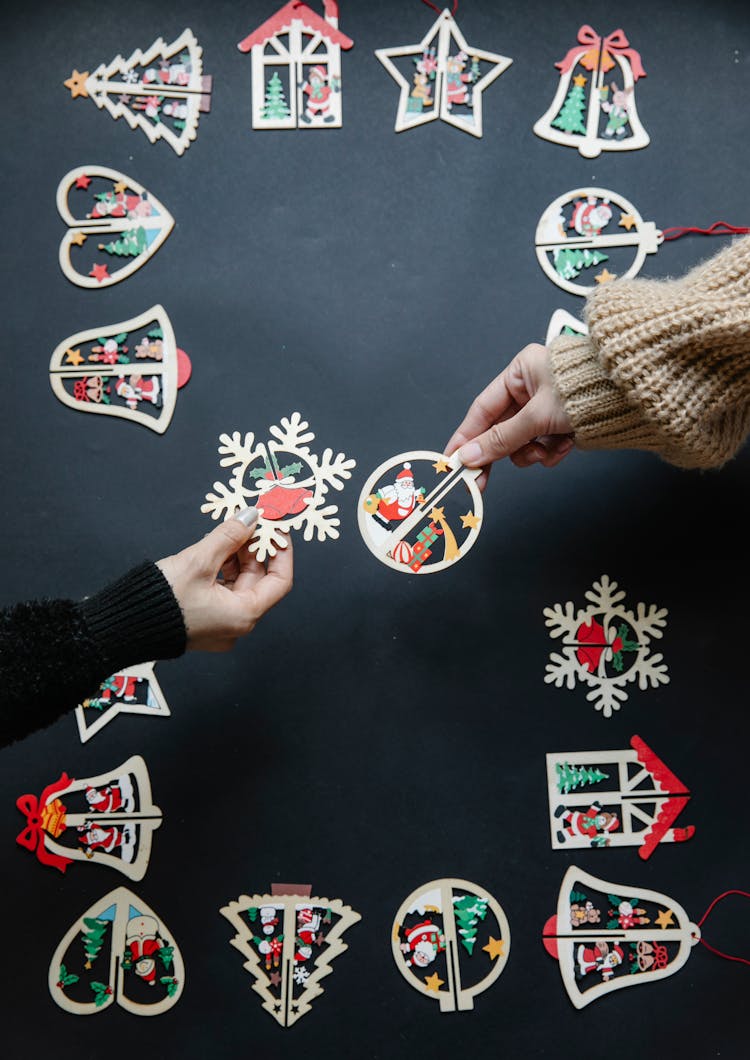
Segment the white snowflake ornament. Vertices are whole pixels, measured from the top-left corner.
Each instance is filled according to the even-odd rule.
[[[669,682],[666,664],[662,662],[662,654],[650,654],[651,639],[662,637],[668,609],[638,603],[635,612],[624,605],[625,593],[605,574],[584,594],[590,605],[576,611],[571,601],[544,609],[545,621],[552,638],[562,638],[562,654],[552,652],[546,668],[545,682],[573,690],[577,680],[589,686],[587,698],[607,718],[629,697],[625,687],[637,680],[641,690]]]
[[[341,491],[357,462],[327,448],[320,457],[312,453],[308,444],[315,436],[297,411],[288,418],[283,416],[279,425],[269,427],[270,440],[256,444],[254,435],[248,431],[243,439],[239,431],[220,435],[220,466],[234,468],[228,484],[214,482],[214,492],[208,494],[200,510],[216,519],[222,516],[227,520],[246,507],[255,506],[261,511],[257,527],[248,548],[261,562],[287,546],[286,534],[292,530],[304,530],[304,540],[311,540],[317,531],[317,539],[338,538],[340,521],[337,517],[338,506],[324,504],[329,488]]]

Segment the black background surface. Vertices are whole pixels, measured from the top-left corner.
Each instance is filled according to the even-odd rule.
[[[718,473],[683,472],[640,452],[574,454],[556,471],[496,466],[486,494],[484,529],[469,557],[434,577],[401,576],[378,563],[359,539],[355,504],[366,477],[384,459],[409,449],[441,449],[474,396],[525,342],[543,340],[551,311],[583,304],[547,281],[534,258],[533,231],[545,205],[565,190],[592,183],[621,193],[658,226],[749,221],[749,10],[744,3],[517,4],[467,0],[456,14],[467,41],[515,60],[484,96],[484,138],[477,140],[440,122],[395,134],[396,88],[373,49],[420,41],[436,15],[420,2],[344,2],[339,23],[356,44],[343,58],[344,124],[341,130],[261,132],[250,129],[250,61],[235,44],[276,10],[274,3],[136,3],[121,6],[88,2],[15,5],[0,17],[3,118],[3,568],[2,603],[45,595],[81,597],[145,556],[157,558],[192,542],[212,526],[199,507],[219,473],[218,434],[237,429],[259,435],[296,409],[309,420],[320,449],[342,450],[359,463],[340,501],[341,539],[296,545],[296,589],[231,655],[192,655],[156,667],[173,715],[168,719],[119,718],[82,746],[72,714],[0,755],[0,832],[3,844],[2,1034],[5,1054],[12,1057],[253,1056],[414,1057],[747,1056],[747,970],[698,948],[675,977],[573,1010],[539,937],[569,863],[625,885],[663,890],[697,919],[719,891],[750,885],[746,811],[747,450]],[[18,794],[40,791],[64,770],[81,778],[110,769],[135,752],[144,755],[163,817],[145,879],[133,888],[162,916],[181,947],[187,970],[184,998],[153,1024],[113,1007],[94,1019],[76,1019],[51,1003],[45,982],[51,953],[70,924],[98,897],[126,880],[110,869],[75,863],[64,878],[15,845]],[[697,825],[690,844],[662,845],[645,864],[633,848],[573,855],[549,849],[544,755],[546,751],[625,747],[638,732],[694,792],[680,823]],[[194,366],[164,437],[128,422],[76,414],[55,400],[46,377],[50,352],[68,334],[135,316],[159,300]],[[476,881],[497,897],[510,921],[512,952],[501,978],[470,1013],[448,1015],[406,986],[393,963],[389,939],[393,914],[411,889],[445,874]],[[286,1031],[262,1011],[219,907],[280,880],[311,882],[314,894],[340,897],[362,914],[310,1014]],[[656,690],[632,689],[620,713],[606,721],[575,691],[557,690],[542,681],[551,647],[541,609],[582,595],[603,572],[618,581],[628,598],[669,608],[663,651],[672,681]],[[128,280],[98,293],[74,287],[59,270],[56,186],[65,171],[86,163],[118,168],[155,193],[177,221],[155,258]],[[635,91],[650,147],[588,161],[531,133],[557,87],[555,67],[584,21],[606,34],[621,24],[649,72]],[[171,40],[190,25],[214,80],[213,106],[183,158],[63,88],[63,79],[163,38]],[[727,242],[691,237],[664,246],[644,265],[643,276],[676,276]],[[734,898],[710,918],[705,933],[720,949],[750,953],[747,909]]]

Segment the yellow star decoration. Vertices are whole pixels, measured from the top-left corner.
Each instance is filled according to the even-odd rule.
[[[585,86],[587,82],[587,78],[581,74],[573,78],[574,83],[576,86],[581,88]]]
[[[436,462],[432,464],[433,468],[435,469],[436,473],[443,473],[449,471],[449,465],[444,459],[440,458]]]
[[[595,279],[598,284],[603,284],[611,281],[616,279],[616,274],[610,273],[606,267],[605,267],[601,273],[596,275]]]
[[[659,912],[655,919],[655,923],[658,924],[661,929],[666,929],[669,925],[674,925],[673,916],[673,912],[670,908]]]
[[[444,985],[444,981],[439,978],[437,973],[434,974],[425,978],[425,984],[428,991],[438,993],[440,986]]]
[[[477,529],[481,519],[470,511],[465,515],[460,516],[463,528]]]
[[[79,246],[83,245],[87,238],[86,234],[80,231],[77,231],[72,234],[71,239],[71,243]]]
[[[434,521],[438,521],[444,518],[444,507],[434,507],[430,513],[430,519]]]
[[[636,218],[631,214],[627,214],[621,213],[621,217],[618,223],[619,226],[624,227],[628,231],[630,231],[632,227],[636,225]]]
[[[493,938],[490,934],[488,944],[481,949],[489,953],[491,960],[504,955],[504,942],[505,941]]]
[[[115,193],[120,194],[124,194],[126,189],[127,185],[124,181],[121,181],[114,183],[113,188]]]
[[[78,95],[88,98],[88,94],[85,85],[89,75],[88,71],[81,73],[74,69],[71,77],[64,81],[64,85],[71,91],[72,98],[75,99]]]
[[[68,363],[75,366],[79,366],[84,360],[80,353],[80,349],[69,349],[64,352]]]

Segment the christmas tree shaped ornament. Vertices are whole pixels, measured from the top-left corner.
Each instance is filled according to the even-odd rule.
[[[652,221],[644,221],[632,203],[612,191],[596,187],[575,189],[560,196],[547,207],[537,226],[535,240],[538,261],[546,275],[558,286],[572,294],[584,295],[595,287],[619,277],[631,278],[639,272],[647,256],[656,252],[664,237]]]
[[[200,114],[210,111],[212,78],[203,74],[202,50],[190,29],[185,29],[181,35],[169,45],[160,37],[144,52],[138,49],[126,60],[120,54],[107,64],[101,63],[92,74],[75,70],[64,83],[73,98],[90,97],[99,109],[105,108],[114,119],[124,117],[131,129],[140,128],[152,143],[163,138],[180,157],[196,137]]]
[[[175,221],[159,200],[135,181],[116,170],[93,165],[74,168],[62,178],[57,190],[57,209],[69,229],[60,243],[59,258],[62,271],[71,282],[85,288],[107,287],[128,277],[148,261],[170,234]],[[83,265],[78,269],[73,262],[73,256]]]
[[[668,609],[638,603],[636,612],[624,604],[626,594],[605,574],[584,595],[589,602],[585,607],[576,609],[571,601],[544,609],[545,623],[552,638],[561,639],[561,654],[553,652],[546,667],[545,682],[573,690],[577,681],[591,688],[586,697],[604,717],[610,717],[628,697],[626,686],[637,680],[641,690],[669,682],[667,667],[660,654],[650,655],[651,640],[662,638]]]
[[[475,884],[461,879],[444,878],[432,881],[412,892],[401,905],[394,920],[391,937],[393,957],[399,970],[412,987],[432,1000],[438,1001],[441,1013],[473,1009],[475,997],[489,988],[503,971],[509,955],[510,935],[507,919],[501,907],[491,894]]]
[[[618,750],[550,753],[546,754],[550,826],[553,849],[637,846],[640,858],[647,860],[660,842],[684,842],[694,836],[695,826],[676,828],[674,823],[691,798],[688,789],[639,736],[635,735],[630,740],[631,747]]]
[[[544,344],[549,345],[554,339],[562,335],[570,335],[579,337],[588,335],[588,328],[583,322],[565,310],[557,309],[552,314],[549,321]]]
[[[169,425],[176,403],[177,390],[187,383],[192,369],[188,355],[177,347],[171,323],[162,305],[155,305],[137,317],[111,325],[106,325],[71,335],[58,344],[50,360],[50,381],[54,394],[68,407],[81,411],[131,420],[162,435]]]
[[[453,13],[446,8],[442,11],[428,0],[423,1],[439,13],[439,17],[419,44],[379,49],[374,53],[400,87],[400,95],[394,131],[398,132],[439,119],[477,137],[482,137],[482,102],[484,90],[512,64],[512,58],[475,48],[468,44],[454,19],[457,3],[453,4]]]
[[[364,484],[358,503],[358,517],[360,532],[367,547],[381,562],[400,572],[426,574],[443,570],[467,554],[478,536],[483,511],[481,494],[475,482],[481,470],[465,468],[455,456],[447,457],[433,451],[415,451],[398,455],[382,463]]]
[[[258,508],[260,515],[256,529],[247,549],[261,562],[287,546],[287,534],[293,530],[304,530],[304,540],[310,541],[316,533],[319,541],[339,538],[337,505],[325,505],[329,489],[342,490],[357,462],[327,448],[320,457],[312,452],[309,443],[316,437],[299,413],[295,412],[288,418],[283,416],[279,426],[271,426],[268,431],[273,437],[266,442],[256,442],[254,434],[247,432],[243,439],[238,431],[220,436],[221,467],[234,467],[228,486],[220,482],[214,482],[215,493],[208,493],[200,510],[215,519],[232,517],[240,510],[249,506]]]
[[[94,1015],[115,1003],[134,1015],[157,1015],[167,1011],[179,1000],[184,986],[185,972],[181,953],[166,925],[156,913],[134,893],[125,887],[118,887],[93,904],[72,926],[62,939],[51,960],[48,978],[50,993],[57,1004],[66,1011],[81,1016]]]
[[[300,0],[290,0],[265,22],[237,44],[240,51],[251,55],[252,77],[252,125],[254,129],[321,128],[338,128],[342,126],[341,51],[350,49],[354,42],[339,30],[339,6],[337,0],[323,0],[324,13],[322,17]]]
[[[635,83],[645,74],[639,53],[631,47],[622,29],[617,29],[602,39],[590,25],[582,25],[578,32],[578,42],[556,66],[560,72],[560,79],[554,99],[546,113],[535,123],[533,130],[537,135],[554,143],[576,147],[583,157],[595,158],[603,151],[631,150],[647,146],[651,140],[639,120],[635,98]]]
[[[548,953],[557,960],[567,994],[575,1007],[581,1009],[603,995],[632,986],[654,982],[674,974],[685,964],[694,946],[700,942],[711,952],[725,959],[750,965],[750,960],[722,952],[709,944],[701,934],[701,928],[717,903],[732,894],[750,898],[746,891],[729,890],[715,898],[697,923],[693,923],[681,905],[669,896],[653,890],[606,882],[571,865],[563,879],[559,894],[556,914],[550,917],[543,929],[543,944]]]
[[[84,700],[74,709],[81,743],[85,743],[116,717],[120,714],[132,714],[152,716],[170,716],[170,711],[154,671],[154,662],[132,666],[114,674],[104,680],[94,695]]]
[[[243,895],[220,910],[238,932],[230,942],[246,959],[243,967],[254,976],[253,990],[262,998],[262,1007],[283,1027],[289,1027],[311,1010],[313,1000],[324,992],[320,980],[332,972],[331,962],[348,948],[341,936],[362,917],[340,900],[311,897],[311,885],[273,884],[270,894]]]
[[[135,882],[142,879],[148,866],[153,833],[161,825],[162,811],[152,803],[150,780],[144,760],[136,755],[109,772],[91,778],[73,779],[62,773],[59,780],[46,787],[39,798],[31,794],[21,795],[16,806],[27,819],[27,826],[17,837],[18,844],[36,853],[38,860],[64,873],[72,861],[88,861],[111,866]]]

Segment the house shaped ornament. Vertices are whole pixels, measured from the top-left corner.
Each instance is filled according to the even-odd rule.
[[[639,119],[635,98],[635,85],[640,78],[646,76],[639,53],[632,48],[622,29],[615,30],[603,38],[589,25],[582,25],[578,32],[577,43],[556,66],[560,73],[560,79],[554,99],[546,112],[534,125],[533,131],[542,138],[558,144],[576,147],[583,157],[596,159],[602,151],[621,151],[638,149],[649,145],[650,138]]]
[[[299,0],[291,0],[237,45],[240,51],[251,55],[252,71],[252,125],[253,129],[336,128],[342,127],[341,51],[350,49],[354,42],[338,29],[338,0],[323,0],[324,14],[320,15]]]

